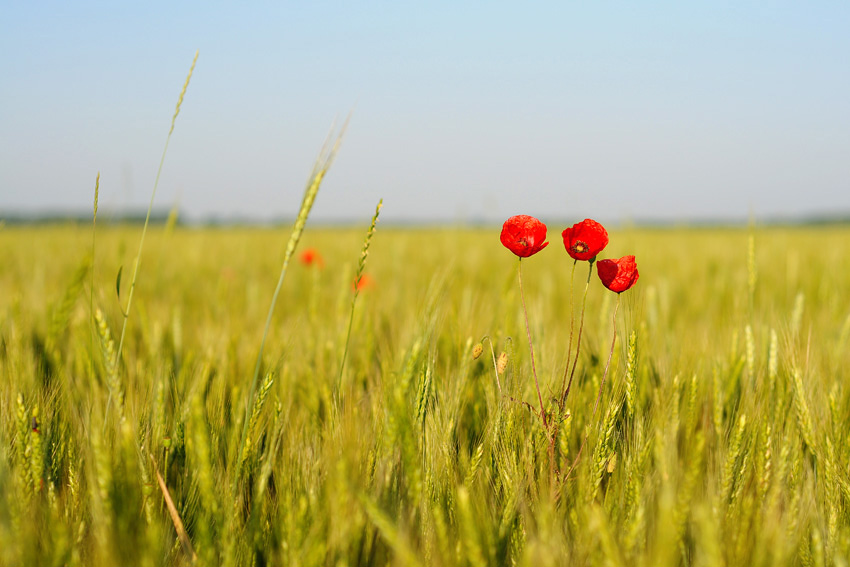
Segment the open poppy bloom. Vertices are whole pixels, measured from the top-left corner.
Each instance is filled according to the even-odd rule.
[[[503,245],[520,258],[528,257],[538,252],[547,246],[546,237],[547,229],[545,224],[533,217],[526,215],[517,215],[509,218],[503,225],[500,240]]]
[[[605,287],[614,292],[620,293],[629,289],[635,284],[639,277],[639,275],[634,255],[629,255],[616,260],[606,259],[597,262],[597,271],[600,279]]]
[[[562,233],[565,249],[574,260],[591,261],[607,246],[609,239],[606,229],[599,223],[591,219],[586,219],[566,229]]]

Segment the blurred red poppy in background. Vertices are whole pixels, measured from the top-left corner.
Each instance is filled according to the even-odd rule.
[[[600,279],[605,287],[614,292],[620,293],[629,289],[635,284],[639,277],[639,275],[634,256],[630,255],[616,260],[606,259],[597,262],[597,271]]]
[[[588,261],[592,260],[607,246],[609,239],[606,229],[599,223],[591,219],[586,219],[566,229],[562,233],[565,248],[569,255],[576,260]]]
[[[545,224],[533,217],[526,215],[517,215],[511,217],[504,223],[500,237],[501,243],[512,252],[521,258],[530,256],[538,252],[547,246],[546,237],[547,229]]]
[[[359,292],[364,289],[374,287],[374,280],[367,274],[362,274],[359,279],[355,279],[352,285],[354,290]]]
[[[324,263],[322,257],[316,249],[312,248],[307,248],[301,253],[300,258],[301,263],[305,265],[315,265],[318,267],[322,267]]]

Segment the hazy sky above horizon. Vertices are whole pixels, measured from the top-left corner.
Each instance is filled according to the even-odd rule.
[[[354,110],[346,138],[314,206],[315,220],[368,220],[379,197],[384,197],[384,220],[500,221],[514,213],[577,221],[587,216],[610,222],[647,219],[763,218],[850,212],[850,3],[844,2],[547,2],[530,4],[481,2],[382,3],[326,2],[211,3],[12,2],[0,10],[0,213],[91,209],[96,173],[101,172],[100,203],[104,209],[146,208],[174,107],[196,48],[200,57],[172,137],[156,200],[157,208],[179,207],[191,219],[217,217],[280,218],[297,213],[306,178],[332,122]]]

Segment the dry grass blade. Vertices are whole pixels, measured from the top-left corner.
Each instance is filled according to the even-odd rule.
[[[155,459],[151,456],[151,460],[153,463],[158,484],[163,495],[164,500],[173,524],[185,553],[190,557],[193,563],[197,560],[197,555],[194,550],[172,498],[163,478],[159,472]]]

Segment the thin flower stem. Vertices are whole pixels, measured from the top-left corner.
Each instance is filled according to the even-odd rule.
[[[560,406],[563,407],[570,391],[574,376],[580,352],[580,348],[583,329],[584,316],[585,312],[587,294],[592,273],[592,267],[595,259],[591,259],[589,262],[589,269],[582,302],[582,309],[580,319],[580,323],[577,340],[575,357],[572,366],[569,379],[565,389],[561,389],[563,393],[560,402]],[[566,368],[564,378],[566,379]],[[569,367],[569,359],[568,361],[568,369]]]
[[[611,347],[605,369],[600,383],[600,387],[594,407],[593,416],[595,416],[601,397],[606,377],[609,370],[616,340],[616,318],[620,303],[620,292],[617,295],[617,301],[612,319],[613,337]]]
[[[532,369],[540,406],[540,415],[545,429],[549,426],[544,408],[535,365],[533,346],[528,319],[521,274],[521,262],[522,258],[520,256],[519,263],[518,275],[522,303],[531,357]]]
[[[557,420],[553,426],[549,439],[550,473],[550,478],[553,482],[554,497],[559,498],[560,492],[555,485],[556,476],[555,471],[556,454],[559,430],[560,425],[563,420],[566,398],[566,392],[568,392],[567,380],[572,356],[572,348],[574,332],[575,315],[574,310],[574,279],[577,262],[575,258],[573,264],[571,271],[570,284],[570,333],[568,347],[568,352],[565,365],[565,370],[558,400],[558,409]],[[587,286],[586,285],[585,294],[586,299]]]
[[[605,380],[610,367],[614,348],[616,341],[616,318],[620,303],[620,292],[617,295],[617,301],[612,319],[613,325],[613,336],[611,348],[604,372],[600,384],[591,419],[595,416],[603,391]],[[564,477],[564,481],[568,480],[572,472],[575,468],[581,456],[584,447],[588,439],[588,435],[586,432],[584,438],[577,454],[567,473]]]
[[[567,381],[570,365],[570,361],[572,358],[572,347],[574,332],[574,276],[577,263],[575,259],[571,270],[570,285],[570,333],[568,347],[568,352],[563,379],[562,386],[560,391],[562,396],[567,386]]]

